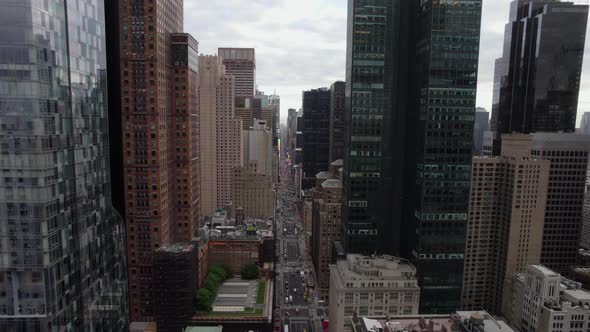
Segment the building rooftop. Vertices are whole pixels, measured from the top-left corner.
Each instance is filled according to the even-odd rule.
[[[330,164],[333,166],[342,167],[343,165],[343,159],[338,159],[334,161]]]
[[[321,183],[321,185],[325,188],[341,188],[342,186],[342,184],[340,180],[334,179],[328,179]]]
[[[376,256],[366,256],[355,254],[348,254],[345,260],[338,260],[335,266],[338,276],[345,280],[414,280],[416,273],[416,268],[408,261],[404,259],[388,255]]]
[[[562,300],[563,300],[574,303],[575,304],[579,302],[590,303],[590,292],[587,291],[583,289],[568,289],[562,291]]]
[[[167,244],[163,245],[154,251],[158,252],[179,253],[186,253],[192,251],[194,247],[194,244],[190,243],[170,243],[172,244]]]
[[[528,267],[529,270],[538,272],[544,275],[545,276],[558,276],[559,274],[548,268],[544,266],[540,265],[532,265]]]
[[[323,179],[328,179],[332,177],[333,177],[332,173],[328,171],[320,171],[320,172],[316,174],[316,178]]]
[[[414,315],[379,318],[353,318],[353,331],[358,332],[396,332],[401,331],[424,332],[517,332],[501,319],[497,319],[485,311],[460,311],[450,315]]]
[[[460,329],[457,331],[474,332],[517,332],[510,327],[507,323],[502,320],[494,318],[494,317],[485,311],[458,311],[455,316],[454,314],[451,320],[455,321]],[[483,330],[479,330],[476,328],[483,326]]]
[[[185,328],[183,332],[222,332],[223,327],[221,326],[197,326],[191,327],[189,326]]]
[[[352,319],[353,325],[353,331],[358,332],[373,332],[377,331],[388,332],[409,331],[416,332],[453,332],[457,331],[452,328],[454,324],[450,320],[448,315],[425,315],[421,316],[397,316],[393,318],[367,318],[365,317]]]

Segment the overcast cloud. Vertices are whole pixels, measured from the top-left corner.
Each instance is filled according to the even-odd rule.
[[[345,72],[346,20],[347,0],[226,0],[222,1],[204,0],[184,0],[185,11],[184,20],[185,30],[193,35],[199,42],[199,52],[205,54],[215,54],[218,47],[252,47],[256,48],[257,82],[260,89],[268,94],[274,91],[281,97],[281,121],[285,122],[288,108],[301,108],[301,91],[321,87],[327,87],[336,80],[344,80]],[[477,105],[491,110],[494,62],[501,54],[504,28],[508,18],[510,0],[483,0],[483,7]],[[590,59],[588,51],[590,47],[590,41],[587,40],[578,112],[590,111]],[[584,0],[574,1],[586,4]]]

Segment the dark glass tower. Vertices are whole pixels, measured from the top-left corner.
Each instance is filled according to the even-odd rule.
[[[330,163],[338,159],[342,159],[344,155],[345,142],[346,138],[346,131],[344,115],[345,111],[345,89],[346,85],[345,82],[337,81],[331,85],[330,91],[331,95],[330,100],[329,147],[329,159]]]
[[[502,57],[496,60],[494,89],[492,111],[491,130],[497,133],[492,147],[494,155],[500,155],[500,134],[516,132],[524,133],[545,132],[574,132],[578,101],[578,96],[584,51],[588,9],[588,5],[576,5],[571,2],[561,2],[546,0],[516,0],[511,3],[509,22],[505,27],[504,48]]]
[[[343,179],[342,234],[341,239],[348,252],[369,254],[376,253],[400,254],[400,236],[402,225],[404,201],[404,175],[407,165],[412,165],[404,159],[412,142],[408,140],[406,130],[414,114],[408,106],[415,101],[413,85],[414,72],[410,75],[413,67],[415,43],[413,30],[416,5],[414,1],[398,0],[348,0],[347,56],[345,102],[345,120],[348,134],[345,141]]]
[[[476,94],[481,14],[481,0],[459,0],[455,1],[422,1],[417,13],[416,67],[418,102],[418,118],[416,130],[416,158],[414,204],[413,217],[415,221],[416,242],[413,248],[414,262],[418,270],[419,285],[421,289],[420,313],[448,313],[458,309],[460,303],[466,223],[468,204]]]
[[[390,253],[412,259],[417,268],[421,291],[421,313],[448,313],[459,308],[461,291],[465,229],[473,136],[481,12],[481,0],[433,1],[349,0],[347,58],[346,119],[350,134],[347,138],[343,182],[343,242],[349,252],[374,253]]]
[[[316,181],[315,174],[329,169],[329,136],[330,114],[330,90],[323,88],[303,92],[303,130],[302,134],[303,142],[302,177],[302,189],[307,189],[315,186]]]
[[[128,329],[128,306],[123,222],[111,204],[111,181],[109,169],[109,151],[104,0],[49,0],[43,1],[21,0],[3,0],[0,15],[0,97],[0,174],[0,256],[5,258],[0,263],[0,331],[124,331]]]

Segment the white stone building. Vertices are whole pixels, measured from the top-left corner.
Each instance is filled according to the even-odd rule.
[[[330,332],[343,332],[352,331],[352,316],[373,316],[416,315],[418,311],[420,290],[417,284],[415,267],[407,260],[387,255],[375,257],[349,254],[346,260],[341,260],[330,266],[329,316],[330,320]]]

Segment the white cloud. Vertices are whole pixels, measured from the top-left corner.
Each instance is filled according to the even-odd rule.
[[[185,30],[193,35],[199,42],[200,53],[215,54],[218,47],[256,47],[257,71],[257,82],[260,90],[270,93],[275,90],[281,97],[282,121],[286,120],[287,109],[301,107],[301,91],[330,85],[337,80],[343,80],[345,75],[346,25],[346,0],[226,0],[222,1],[202,0],[185,0]],[[508,19],[510,0],[483,0],[483,6],[477,105],[491,110],[494,62],[502,53],[504,26]],[[584,63],[578,113],[590,110],[590,57]],[[586,50],[590,49],[590,41],[586,42]],[[586,0],[578,0],[580,4]],[[586,37],[590,38],[590,31]]]
[[[301,91],[328,86],[335,81],[344,79],[345,71],[346,25],[346,0],[228,0],[222,1],[200,0],[185,0],[185,30],[193,35],[199,42],[199,53],[212,54],[216,53],[218,47],[252,47],[256,48],[257,74],[257,83],[260,90],[271,93],[276,89],[277,94],[281,96],[282,121],[286,120],[287,109],[301,107]]]

